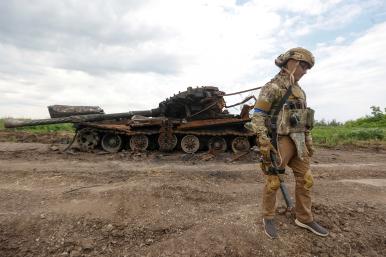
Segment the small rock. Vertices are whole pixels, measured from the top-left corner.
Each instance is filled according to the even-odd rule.
[[[45,214],[43,212],[40,216],[41,219],[45,219]]]
[[[93,247],[93,241],[91,239],[85,238],[86,239],[82,239],[80,242],[81,247],[86,250],[88,250],[93,249],[94,245]]]
[[[54,151],[58,151],[59,149],[57,146],[53,145],[51,147],[50,145],[50,150]]]
[[[70,257],[80,257],[81,256],[81,252],[77,250],[73,250],[72,252],[71,250]]]
[[[316,241],[315,244],[316,247],[323,248],[323,246],[324,246],[322,242],[318,241]]]
[[[357,212],[360,213],[364,213],[364,208],[363,207],[359,207],[358,209],[357,207]]]
[[[349,227],[345,227],[341,229],[346,232],[350,232],[351,230],[351,228]]]
[[[114,228],[112,224],[108,224],[106,227],[106,231],[108,231],[108,232],[113,230],[113,228]]]

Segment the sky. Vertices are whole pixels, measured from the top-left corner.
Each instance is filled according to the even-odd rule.
[[[291,48],[300,46],[308,49],[315,55],[316,64],[299,82],[307,94],[308,105],[316,110],[316,119],[335,120],[343,122],[370,114],[370,105],[386,108],[386,0],[351,1],[335,0],[296,0],[290,1],[264,0],[109,0],[63,0],[59,1],[43,0],[12,0],[0,2],[0,117],[33,118],[49,118],[46,106],[55,104],[74,105],[98,105],[108,113],[150,109],[158,107],[158,103],[170,96],[189,87],[204,86],[215,86],[227,93],[263,86],[280,70],[274,64],[274,59],[280,54]],[[251,94],[258,95],[258,91],[225,98],[228,105],[238,102]],[[238,113],[240,108],[231,108],[231,113]]]

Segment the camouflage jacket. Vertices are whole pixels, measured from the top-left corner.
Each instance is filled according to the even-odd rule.
[[[255,111],[252,118],[249,129],[253,130],[258,136],[265,136],[268,130],[266,126],[268,117],[273,114],[274,110],[277,108],[280,101],[284,96],[290,84],[289,75],[283,71],[281,71],[269,82],[262,88],[259,95],[255,105]],[[307,107],[306,100],[306,95],[296,81],[292,87],[292,94],[288,97],[287,103],[293,104],[297,108],[305,109]]]

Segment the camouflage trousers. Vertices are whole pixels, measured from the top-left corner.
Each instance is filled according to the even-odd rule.
[[[310,158],[306,150],[303,154],[302,159],[297,156],[297,152],[295,144],[289,136],[280,136],[278,142],[279,157],[282,168],[288,166],[292,169],[296,180],[295,193],[295,211],[297,219],[304,223],[312,222],[313,218],[311,211],[311,188],[313,184],[313,179],[310,170]],[[278,179],[278,176],[267,175],[266,183],[263,190],[263,217],[267,219],[273,218],[275,214],[277,193],[279,186],[272,187],[272,179]]]

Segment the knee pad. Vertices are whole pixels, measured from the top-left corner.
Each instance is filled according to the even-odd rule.
[[[274,191],[278,190],[278,189],[280,186],[280,181],[278,176],[276,175],[268,175],[267,178],[267,184],[266,184],[269,190]]]
[[[304,187],[306,190],[310,190],[314,183],[313,177],[310,171],[307,171],[304,175]]]

